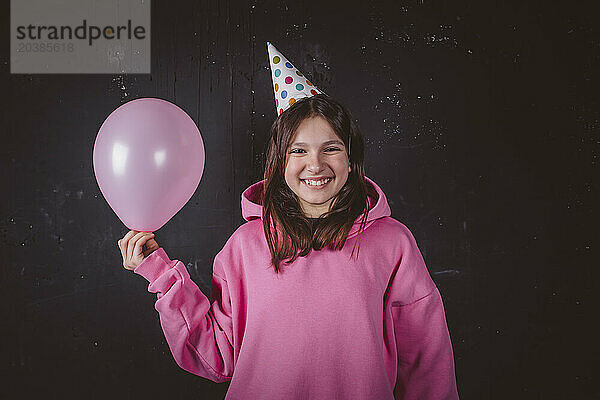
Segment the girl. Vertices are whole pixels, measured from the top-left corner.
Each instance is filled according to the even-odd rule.
[[[271,129],[264,180],[249,187],[242,194],[242,215],[247,222],[237,229],[214,259],[211,300],[206,297],[192,281],[183,263],[169,258],[150,233],[130,231],[119,241],[124,267],[149,280],[148,291],[157,294],[156,308],[171,352],[181,368],[216,382],[230,381],[226,399],[457,399],[453,355],[441,297],[429,274],[413,236],[407,227],[391,217],[385,195],[375,183],[364,175],[363,138],[351,115],[343,105],[322,93],[299,100],[277,118]]]

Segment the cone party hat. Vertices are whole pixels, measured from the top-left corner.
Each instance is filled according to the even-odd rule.
[[[317,94],[324,93],[316,87],[284,56],[268,41],[267,46],[268,52],[275,98],[277,114],[279,115],[301,98],[313,96]]]

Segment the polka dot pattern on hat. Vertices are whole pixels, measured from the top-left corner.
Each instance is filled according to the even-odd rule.
[[[276,108],[279,114],[280,114],[299,100],[305,97],[310,97],[323,92],[312,84],[287,58],[278,51],[272,43],[267,43],[270,65],[272,73],[271,75],[276,103]]]

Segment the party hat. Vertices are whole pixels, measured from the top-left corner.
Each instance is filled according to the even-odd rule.
[[[317,94],[324,93],[316,87],[284,56],[277,50],[273,44],[267,41],[267,46],[272,76],[277,113],[280,114],[286,110],[298,100],[304,97],[310,97]]]

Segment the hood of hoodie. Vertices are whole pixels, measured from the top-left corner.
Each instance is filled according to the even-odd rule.
[[[247,222],[258,218],[262,219],[262,212],[263,210],[261,196],[263,187],[265,180],[256,183],[247,188],[242,194],[241,199],[242,216]],[[366,183],[374,189],[378,196],[377,198],[370,196],[368,198],[369,209],[365,229],[373,223],[377,219],[390,216],[391,212],[385,195],[379,186],[367,177],[365,177]],[[362,214],[355,222],[348,235],[348,237],[354,236],[358,233],[362,216]]]

